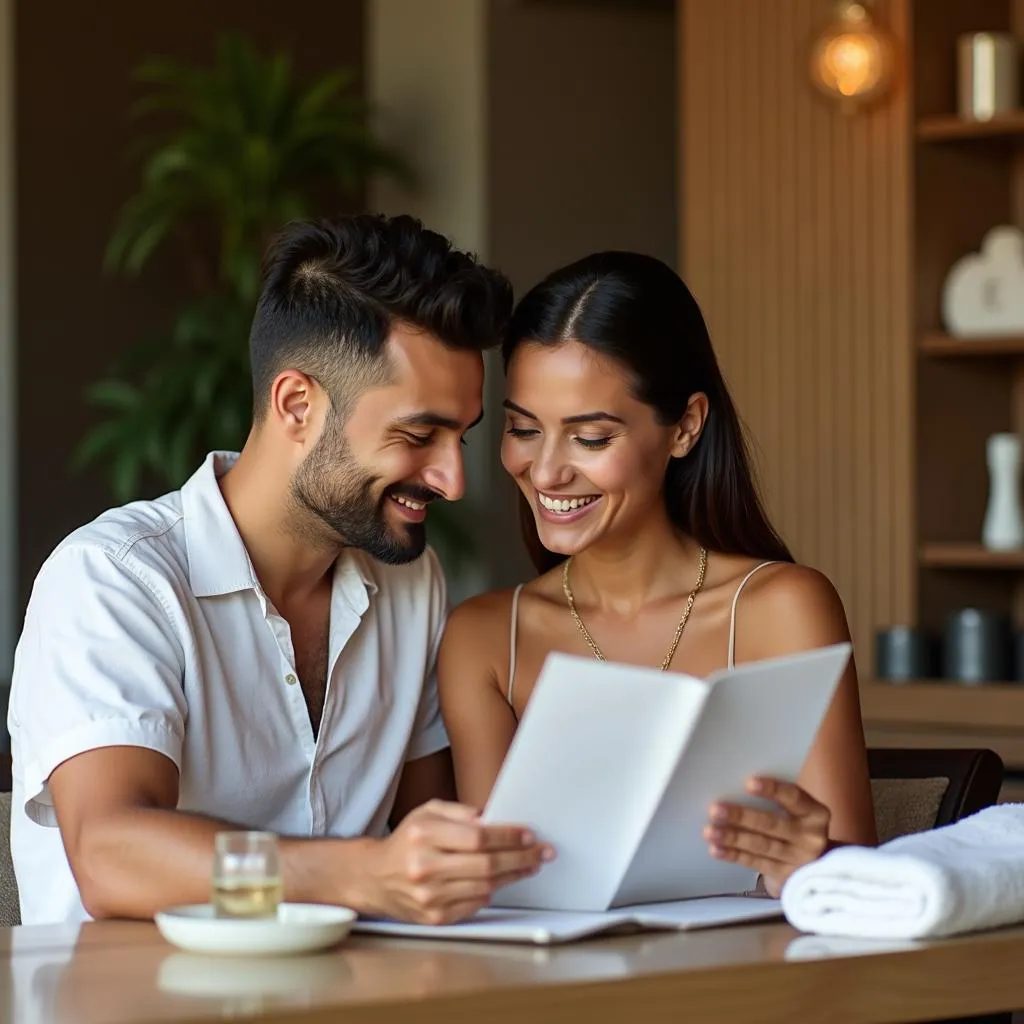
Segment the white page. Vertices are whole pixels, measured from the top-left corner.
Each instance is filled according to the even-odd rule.
[[[782,916],[781,903],[776,900],[740,897],[719,897],[634,907],[600,913],[485,908],[468,921],[446,926],[412,925],[393,921],[361,920],[355,926],[356,930],[367,933],[415,938],[540,944],[544,945],[578,940],[633,925],[648,929],[695,930],[774,918]]]
[[[710,694],[700,718],[614,901],[615,906],[739,892],[753,887],[757,875],[749,869],[712,858],[702,833],[711,803],[721,799],[774,807],[745,794],[745,780],[756,773],[795,781],[803,765],[849,659],[851,647],[846,643],[787,657],[745,664],[709,678]]]
[[[432,926],[428,925],[412,925],[391,921],[360,920],[355,927],[361,932],[431,939],[472,940],[542,944],[571,941],[604,932],[629,923],[629,914],[614,912],[597,913],[485,908],[468,921],[453,925]]]
[[[673,674],[557,653],[548,656],[484,812],[484,821],[522,823],[556,848],[557,860],[544,865],[538,874],[501,889],[495,896],[495,906],[598,912],[609,907],[678,760],[682,746],[696,722],[709,690],[704,682]]]
[[[618,912],[627,914],[640,925],[648,929],[661,928],[684,930],[693,930],[782,917],[781,901],[767,898],[739,896],[719,896],[639,905],[617,908]]]

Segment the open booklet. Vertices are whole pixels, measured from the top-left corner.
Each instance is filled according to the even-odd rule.
[[[711,803],[724,800],[773,807],[746,794],[745,781],[754,774],[796,780],[849,659],[852,648],[847,643],[745,665],[713,674],[706,679],[555,653],[547,659],[483,814],[484,821],[523,823],[556,849],[557,857],[534,876],[508,885],[494,894],[494,907],[586,912],[741,892],[753,888],[757,877],[750,869],[712,858],[702,833]]]
[[[360,919],[353,929],[366,933],[417,938],[522,943],[545,945],[563,943],[613,932],[643,930],[670,930],[685,931],[782,917],[780,901],[763,898],[736,896],[725,896],[632,907],[597,913],[486,908],[466,922],[447,926],[414,925],[386,920]]]

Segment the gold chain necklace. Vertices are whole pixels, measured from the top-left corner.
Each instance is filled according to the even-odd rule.
[[[689,593],[685,607],[676,629],[672,643],[661,667],[661,671],[667,671],[672,661],[691,612],[696,596],[703,587],[707,563],[707,549],[701,546],[700,551],[698,575],[693,590]],[[591,635],[577,612],[569,578],[570,567],[572,560],[571,555],[563,564],[562,583],[569,610],[579,630],[598,661],[606,661],[606,658]]]

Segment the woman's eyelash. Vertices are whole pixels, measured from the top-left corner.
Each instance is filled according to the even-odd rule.
[[[609,445],[612,439],[611,437],[601,438],[585,438],[577,436],[573,440],[583,448],[591,450],[597,450],[605,447]],[[506,433],[513,438],[522,439],[530,438],[535,436],[540,432],[536,429],[532,428],[523,428],[512,426],[507,428]]]

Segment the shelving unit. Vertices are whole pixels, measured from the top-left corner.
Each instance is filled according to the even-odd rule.
[[[950,613],[967,605],[987,608],[1010,616],[1024,628],[1024,552],[991,552],[980,546],[980,535],[988,489],[984,442],[992,432],[1024,432],[1024,357],[1024,336],[960,339],[947,334],[941,313],[943,283],[953,263],[970,251],[977,251],[986,232],[997,224],[1024,224],[1024,109],[986,122],[968,122],[949,112],[956,108],[956,38],[970,31],[1024,31],[1024,0],[972,0],[966,3],[912,1],[907,55],[914,117],[911,139],[913,331],[917,356],[914,375],[916,420],[913,474],[917,546],[915,567],[917,624],[940,634]],[[1000,753],[1010,772],[1024,778],[1024,683],[970,687],[947,682],[922,681],[898,685],[864,683],[863,708],[869,744],[903,746],[988,746]],[[1019,797],[1024,791],[1016,781],[1007,792]]]
[[[1013,357],[1024,356],[1024,336],[1007,336],[961,339],[939,331],[924,333],[920,340],[919,351],[924,355],[939,358],[985,358],[1003,356]]]
[[[1024,570],[1024,550],[1002,551],[993,551],[976,544],[935,543],[922,546],[919,557],[919,565],[924,568],[990,570]]]
[[[919,140],[928,141],[954,141],[980,139],[1013,139],[1017,137],[1024,138],[1024,111],[999,116],[987,121],[974,121],[964,120],[955,115],[933,115],[920,118],[917,123],[916,133]]]
[[[936,728],[953,731],[965,728],[1000,731],[1005,730],[1020,736],[1018,742],[1024,747],[1024,734],[1016,724],[1024,720],[1024,686],[1010,683],[997,683],[973,686],[931,681],[914,681],[897,684],[868,684],[864,687],[865,697],[864,702],[865,712],[875,717],[884,717],[890,725],[914,726],[926,723]]]
[[[1001,799],[1024,801],[1024,783],[1019,768],[1024,764],[1024,732],[1019,724],[1024,720],[1024,686],[1009,683],[968,686],[945,682],[921,681],[898,684],[867,683],[862,688],[862,706],[871,744],[877,746],[914,747],[982,747],[994,750],[1003,759],[1009,774]]]

